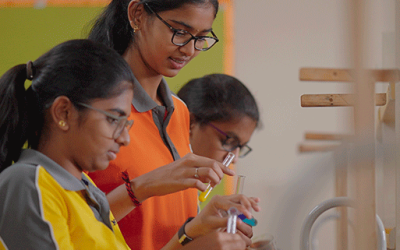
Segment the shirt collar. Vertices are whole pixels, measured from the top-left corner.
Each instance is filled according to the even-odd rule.
[[[132,104],[138,112],[146,112],[158,106],[158,105],[147,93],[143,88],[136,78],[134,78],[134,97],[132,101]],[[172,98],[172,94],[169,88],[167,83],[163,77],[158,88],[158,93],[160,94],[161,98],[165,104],[167,108],[174,107]]]
[[[17,163],[24,163],[32,165],[39,165],[43,167],[63,188],[67,190],[74,191],[85,190],[84,184],[74,176],[51,159],[45,155],[35,150],[28,149],[23,150],[19,159]],[[82,174],[82,179],[90,182],[84,174]]]

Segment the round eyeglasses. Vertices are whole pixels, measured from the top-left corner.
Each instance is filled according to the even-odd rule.
[[[176,29],[174,28],[163,19],[155,12],[153,11],[147,3],[143,4],[162,22],[170,29],[173,33],[171,40],[171,42],[175,45],[179,46],[183,46],[190,42],[192,40],[194,40],[194,46],[196,50],[202,51],[206,51],[216,44],[219,40],[213,31],[210,31],[212,37],[210,36],[194,36],[189,32],[185,30],[180,29]]]
[[[240,140],[239,142],[238,138],[230,136],[212,124],[210,123],[206,123],[210,126],[226,137],[222,142],[222,146],[226,151],[231,152],[238,148],[239,146],[239,157],[242,158],[249,154],[252,150],[252,148],[245,144],[246,145],[240,145]]]
[[[114,131],[111,138],[115,139],[119,138],[125,127],[129,132],[129,130],[132,126],[134,122],[133,120],[127,120],[127,116],[116,116],[106,111],[98,109],[84,103],[77,102],[76,104],[99,112],[103,114],[107,117],[111,124],[115,125],[116,126]]]

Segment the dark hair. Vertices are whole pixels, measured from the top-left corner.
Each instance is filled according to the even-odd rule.
[[[93,26],[88,37],[89,39],[100,42],[116,50],[121,56],[128,47],[134,40],[133,30],[128,19],[127,9],[131,0],[112,0],[111,2],[94,22]],[[219,4],[217,0],[140,0],[141,4],[147,3],[153,11],[157,13],[170,10],[177,9],[186,4],[207,4],[209,3],[213,5],[215,10],[215,16],[218,11]],[[149,9],[145,7],[146,13],[149,15],[154,15]]]
[[[233,121],[242,117],[247,116],[259,124],[259,111],[254,97],[243,83],[234,77],[224,74],[211,74],[203,77],[191,80],[181,88],[177,94],[187,105],[192,117],[201,125],[214,121],[221,122]]]
[[[129,66],[124,59],[113,50],[101,44],[88,40],[71,40],[58,45],[34,61],[32,66],[33,78],[31,86],[25,91],[24,81],[31,75],[26,73],[30,63],[18,65],[7,71],[0,79],[0,172],[19,158],[23,146],[26,141],[34,149],[37,145],[44,125],[44,113],[58,96],[67,96],[74,105],[78,102],[87,103],[91,100],[98,98],[110,98],[119,94],[129,88],[133,88],[133,84],[122,84],[122,80],[133,83],[133,75]]]

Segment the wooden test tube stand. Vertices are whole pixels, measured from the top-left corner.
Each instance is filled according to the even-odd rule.
[[[399,70],[368,70],[365,75],[366,81],[370,83],[367,93],[362,93],[369,96],[369,98],[357,98],[357,95],[349,94],[343,94],[307,95],[303,95],[301,99],[301,107],[308,107],[357,106],[365,107],[365,103],[359,104],[360,99],[372,106],[371,110],[367,111],[362,108],[355,109],[355,131],[359,130],[362,136],[372,137],[374,141],[374,106],[381,106],[379,112],[379,120],[383,122],[393,122],[394,102],[393,90],[395,86],[395,82],[399,80],[400,75]],[[362,215],[355,219],[361,224],[356,224],[356,230],[360,231],[356,235],[356,244],[364,245],[363,241],[367,238],[371,245],[376,247],[376,236],[364,236],[375,232],[376,225],[374,221],[361,221],[370,216],[372,210],[375,220],[375,187],[374,162],[369,159],[368,162],[363,162],[357,161],[353,167],[358,174],[356,178],[356,204],[360,207],[368,206],[372,208],[367,211],[360,209]],[[347,196],[347,155],[345,147],[336,145],[310,145],[302,144],[298,147],[300,152],[335,151],[336,169],[336,196]],[[307,68],[300,69],[300,81],[325,81],[348,82],[354,82],[354,71],[347,69]],[[337,245],[338,249],[346,250],[348,246],[347,213],[346,208],[339,208],[342,215],[337,225]],[[305,139],[322,140],[341,140],[351,138],[347,135],[321,134],[307,133]],[[375,82],[387,82],[391,83],[388,93],[371,94],[372,89],[374,92]],[[362,195],[358,198],[359,194],[364,192],[364,188],[370,189],[369,193],[373,192],[372,199],[370,195]],[[360,140],[359,142],[355,141],[356,146],[362,147],[364,142]],[[374,145],[368,149],[373,154]],[[359,154],[356,158],[363,158]],[[369,246],[369,250],[376,248]],[[357,118],[358,113],[362,113]],[[364,186],[369,185],[374,188]],[[368,228],[372,228],[370,233]]]

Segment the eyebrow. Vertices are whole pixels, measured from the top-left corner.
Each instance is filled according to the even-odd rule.
[[[228,132],[224,132],[229,136],[232,137],[238,140],[241,144],[239,145],[243,146],[248,144],[250,142],[248,141],[244,143],[241,143],[242,141],[240,139],[237,135],[236,133],[229,131]]]
[[[189,29],[193,29],[194,31],[194,28],[190,25],[182,21],[172,20],[170,18],[169,22],[170,21],[174,23],[179,24],[183,26],[184,26]],[[207,32],[207,33],[212,31],[212,28],[208,29],[201,31],[199,32]]]
[[[119,113],[120,116],[127,116],[126,112],[125,112],[122,110],[118,108],[113,108],[115,109],[109,109],[108,112],[111,112],[109,111]]]

